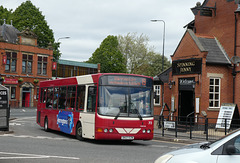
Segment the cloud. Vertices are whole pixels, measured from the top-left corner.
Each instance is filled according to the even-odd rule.
[[[163,19],[166,23],[166,34],[165,55],[169,57],[175,50],[179,42],[185,31],[184,26],[195,18],[190,9],[190,8],[194,7],[197,1],[184,0],[180,1],[168,0],[68,0],[70,1],[62,0],[30,0],[42,12],[50,27],[54,31],[54,35],[56,40],[61,37],[69,36],[71,38],[67,40],[61,40],[62,44],[60,49],[62,54],[62,58],[67,59],[71,59],[81,61],[86,61],[99,46],[104,39],[109,35],[125,35],[128,33],[132,33],[136,32],[140,35],[143,34],[149,37],[149,45],[155,47],[157,53],[162,53],[163,28],[163,24],[159,22],[154,23],[149,20],[154,19]],[[0,3],[8,9],[14,9],[26,0],[8,0]]]

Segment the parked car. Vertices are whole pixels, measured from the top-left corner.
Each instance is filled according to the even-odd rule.
[[[240,129],[237,129],[229,134],[214,142],[206,142],[189,145],[177,150],[168,153],[158,158],[155,162],[156,163],[209,163],[236,163],[240,162]]]

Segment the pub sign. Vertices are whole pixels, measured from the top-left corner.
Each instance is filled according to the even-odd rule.
[[[202,64],[202,59],[188,59],[184,60],[181,60],[173,61],[172,66],[172,73],[173,75],[190,74],[201,74]]]

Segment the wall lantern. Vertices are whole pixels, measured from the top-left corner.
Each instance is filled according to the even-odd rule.
[[[175,81],[171,81],[168,83],[170,90],[174,84],[175,86]]]
[[[192,87],[193,85],[193,90],[196,86],[196,84],[199,84],[199,81],[194,81]]]

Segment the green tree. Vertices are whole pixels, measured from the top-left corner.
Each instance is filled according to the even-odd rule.
[[[39,8],[35,7],[30,0],[26,0],[28,1],[24,2],[18,7],[16,9],[12,14],[13,24],[14,27],[21,31],[27,28],[28,28],[35,33],[38,37],[38,46],[45,48],[47,48],[48,47],[50,43],[54,43],[54,38],[52,29],[50,29],[48,25],[46,19],[45,21],[45,16],[43,16],[41,11],[39,11]]]
[[[2,7],[4,6],[0,6],[0,24],[2,25],[4,22],[4,18],[6,22],[6,23],[10,24],[10,23],[11,18],[12,10],[7,10],[9,9]]]
[[[161,55],[154,52],[154,48],[153,47],[149,47],[148,43],[149,39],[148,37],[142,34],[139,36],[137,36],[137,33],[129,33],[125,36],[118,35],[119,47],[119,49],[125,58],[128,72],[134,74],[139,74],[143,75],[154,76],[158,74],[162,71],[161,66],[162,68],[162,57]],[[166,59],[168,58],[164,57],[164,69],[165,69],[171,66],[171,63]]]
[[[150,76],[154,76],[157,75],[162,72],[162,55],[161,55],[157,53],[151,52],[149,59],[150,59],[149,63],[149,67],[146,75]],[[164,71],[170,67],[171,67],[171,63],[165,56],[164,58]]]
[[[109,35],[108,37],[103,40],[99,48],[97,48],[87,62],[90,63],[96,63],[94,64],[100,63],[101,65],[101,72],[106,73],[125,73],[126,71],[125,60],[118,48],[118,41],[117,36],[113,36]]]
[[[143,66],[143,67],[147,64],[148,60],[148,52],[151,50],[147,48],[148,41],[148,37],[144,36],[143,34],[139,36],[138,37],[136,33],[131,34],[129,33],[125,36],[123,36],[119,35],[118,38],[119,44],[119,48],[121,52],[124,56],[126,60],[127,69],[129,73],[137,74],[138,71],[141,66]]]

